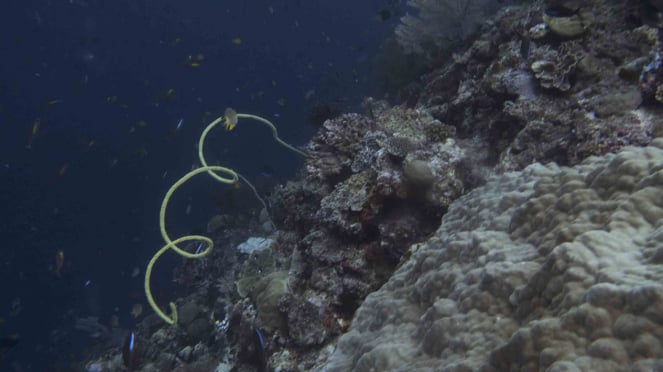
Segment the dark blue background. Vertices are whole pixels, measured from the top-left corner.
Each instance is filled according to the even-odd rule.
[[[79,357],[85,335],[72,330],[76,318],[94,315],[107,325],[111,314],[118,314],[122,328],[133,326],[129,312],[133,303],[145,303],[142,288],[143,271],[148,259],[162,244],[158,232],[158,209],[165,191],[198,160],[195,145],[204,126],[229,106],[274,120],[283,139],[294,145],[304,145],[317,128],[307,124],[308,111],[314,102],[330,103],[346,111],[356,109],[363,96],[373,94],[372,61],[385,35],[391,35],[397,16],[383,22],[376,19],[377,12],[398,2],[384,0],[350,1],[302,0],[279,1],[83,0],[4,1],[0,19],[0,245],[0,338],[17,332],[22,340],[13,350],[0,351],[0,370],[53,370]],[[274,144],[268,129],[258,122],[242,121],[234,132],[219,131],[210,136],[208,155],[211,162],[230,166],[251,178],[267,171],[280,180],[293,174],[303,159]],[[173,236],[202,228],[215,211],[209,196],[225,187],[202,175],[176,195],[169,220]],[[66,257],[60,276],[52,272],[57,251],[62,249]],[[157,268],[153,281],[171,282],[169,268]],[[205,55],[199,68],[185,66],[187,55]],[[163,303],[176,295],[171,290],[159,293]],[[20,301],[20,311],[11,315],[12,301]],[[31,132],[35,119],[42,123],[34,137]],[[130,274],[135,266],[142,270],[135,279]],[[189,202],[193,206],[190,216],[183,212]],[[179,119],[185,120],[180,131],[174,130]],[[308,90],[316,90],[312,98],[304,99]]]

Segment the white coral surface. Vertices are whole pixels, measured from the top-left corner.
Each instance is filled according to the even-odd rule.
[[[657,139],[647,148],[627,147],[617,154],[588,159],[580,165],[572,168],[535,164],[522,171],[501,175],[452,203],[436,234],[426,242],[411,247],[411,255],[382,288],[368,296],[356,313],[349,331],[339,339],[336,349],[322,369],[332,371],[429,371],[526,370],[577,371],[654,370],[663,366],[663,139]]]

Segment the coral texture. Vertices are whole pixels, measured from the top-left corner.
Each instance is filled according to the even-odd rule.
[[[401,266],[382,288],[368,296],[357,312],[349,332],[341,336],[325,370],[479,370],[483,370],[619,371],[631,366],[637,371],[663,367],[663,347],[659,336],[663,333],[663,183],[663,138],[644,148],[627,147],[617,154],[590,158],[573,168],[534,164],[521,171],[499,176],[452,203],[435,236],[426,242],[411,247],[411,258]]]
[[[497,155],[497,169],[503,171],[519,170],[536,161],[544,163],[551,161],[568,166],[577,164],[589,156],[614,152],[625,145],[644,145],[662,133],[660,121],[650,117],[659,96],[663,97],[660,51],[656,28],[631,22],[624,17],[625,9],[603,0],[582,1],[581,12],[585,18],[583,32],[572,37],[555,34],[544,20],[548,8],[537,2],[502,7],[484,27],[484,32],[466,40],[468,47],[452,56],[449,61],[422,77],[422,88],[407,101],[416,100],[415,108],[428,112],[436,119],[457,128],[457,138],[474,138],[484,141],[489,152]],[[492,165],[494,157],[483,160]]]

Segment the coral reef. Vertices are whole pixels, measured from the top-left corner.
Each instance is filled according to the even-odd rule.
[[[307,145],[305,166],[296,178],[274,189],[262,211],[247,214],[248,221],[238,221],[227,215],[214,216],[206,227],[217,248],[201,260],[187,260],[175,270],[175,280],[195,293],[176,301],[180,312],[177,326],[164,326],[155,315],[147,317],[135,330],[142,349],[141,371],[194,370],[268,370],[518,370],[624,370],[629,364],[644,370],[662,367],[660,302],[663,297],[660,236],[663,155],[662,124],[663,73],[658,27],[646,10],[658,7],[655,1],[550,1],[504,6],[445,61],[438,61],[422,80],[409,86],[402,104],[393,106],[381,99],[365,99],[363,113],[346,113],[327,120]],[[86,360],[89,370],[121,370],[122,359],[116,350]]]
[[[648,148],[627,147],[617,154],[591,158],[573,168],[535,164],[520,172],[512,172],[497,177],[454,202],[435,235],[426,242],[410,248],[411,258],[401,266],[381,289],[369,295],[358,310],[349,332],[340,337],[337,348],[323,369],[328,371],[367,370],[542,370],[646,370],[662,367],[663,350],[659,336],[663,330],[660,308],[663,303],[663,272],[660,267],[662,246],[660,239],[663,227],[663,139],[658,139]]]

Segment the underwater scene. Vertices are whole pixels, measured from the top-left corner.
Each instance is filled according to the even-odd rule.
[[[145,0],[9,0],[0,14],[0,212],[0,371],[144,371],[211,372],[250,371],[663,371],[663,2],[656,0],[368,0],[362,1],[282,0],[208,1]]]

